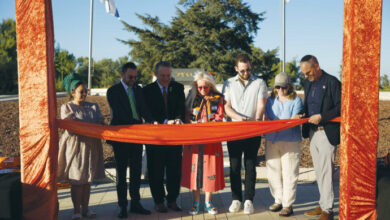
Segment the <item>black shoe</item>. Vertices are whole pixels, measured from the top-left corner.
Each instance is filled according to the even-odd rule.
[[[158,204],[156,204],[155,206],[155,210],[158,212],[163,213],[169,212],[168,211],[164,204],[162,203]]]
[[[118,215],[118,218],[123,219],[127,218],[128,216],[127,209],[124,207],[120,207],[120,211]]]
[[[294,213],[292,208],[291,206],[289,207],[283,208],[279,214],[279,216],[287,217],[293,214]]]
[[[142,205],[141,206],[140,202],[131,202],[130,211],[130,212],[135,213],[146,215],[150,215],[152,213],[148,210],[144,209]]]
[[[174,211],[182,211],[182,209],[178,206],[176,202],[170,202],[172,203],[168,203],[168,208]]]

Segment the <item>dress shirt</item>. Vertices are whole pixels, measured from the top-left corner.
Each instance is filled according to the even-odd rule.
[[[157,81],[156,81],[159,87],[162,94],[163,94],[164,87]],[[165,87],[166,92],[168,95],[168,87]]]
[[[252,118],[256,118],[256,113],[258,100],[269,97],[268,96],[266,83],[261,79],[253,75],[250,76],[246,85],[244,86],[240,80],[237,73],[237,75],[225,81],[222,92],[224,96],[225,100],[230,101],[232,109],[241,115]],[[228,118],[229,121],[233,119]]]
[[[321,99],[323,91],[323,84],[322,79],[323,77],[321,76],[318,80],[311,83],[311,86],[309,92],[307,96],[308,112],[309,113],[308,116],[313,116],[311,115],[319,114],[321,111],[321,105],[322,99]]]

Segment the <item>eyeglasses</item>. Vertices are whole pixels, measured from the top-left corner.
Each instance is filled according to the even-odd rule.
[[[251,69],[247,69],[245,70],[241,70],[238,72],[242,74],[247,73],[251,73]]]
[[[279,90],[280,89],[286,90],[287,88],[288,87],[275,86],[275,89]]]
[[[129,76],[129,79],[137,79],[137,76]]]
[[[200,90],[204,89],[202,90],[206,90],[210,88],[207,86],[198,86],[198,89]]]

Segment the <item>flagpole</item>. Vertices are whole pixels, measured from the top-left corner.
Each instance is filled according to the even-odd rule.
[[[91,77],[92,59],[92,44],[93,26],[93,6],[94,0],[91,0],[90,3],[90,26],[89,43],[89,56],[88,73],[88,88],[90,94],[91,88]]]
[[[285,0],[282,0],[282,24],[283,32],[282,30],[283,34],[283,53],[282,51],[283,55],[282,55],[283,57],[282,72],[285,72],[285,64],[286,48],[286,41],[285,37],[286,39],[285,28]]]

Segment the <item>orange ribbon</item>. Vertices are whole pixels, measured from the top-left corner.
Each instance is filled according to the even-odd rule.
[[[71,120],[65,120],[57,119],[59,127],[81,135],[108,140],[124,142],[163,145],[176,145],[203,144],[242,139],[257,136],[264,134],[294,127],[307,122],[308,118],[304,119],[290,119],[270,121],[256,121],[234,122],[218,122],[176,125],[169,125],[163,124],[155,125],[149,124],[133,125],[113,126],[94,124]],[[340,122],[340,117],[331,120],[334,122]]]

